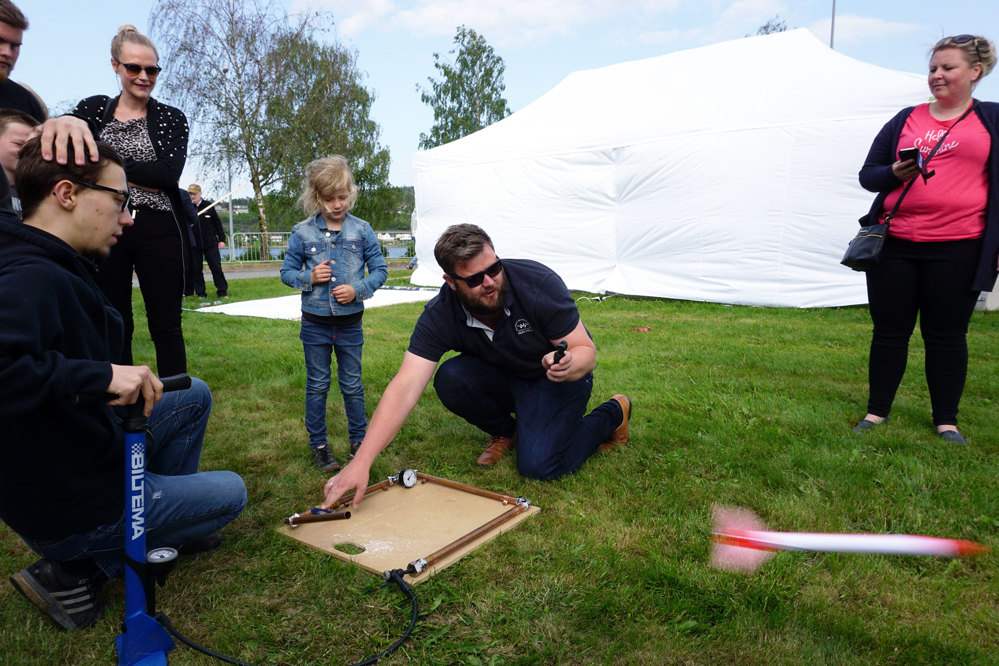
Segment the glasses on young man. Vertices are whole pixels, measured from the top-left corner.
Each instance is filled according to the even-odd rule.
[[[980,50],[977,41],[976,36],[968,34],[962,34],[960,35],[952,36],[950,39],[953,44],[959,45],[964,44],[969,42],[973,42],[976,52],[978,62],[982,61]]]
[[[500,258],[484,270],[465,277],[452,273],[449,275],[455,279],[464,281],[470,289],[480,286],[487,275],[491,278],[497,277],[502,270],[502,264]]]
[[[95,190],[109,192],[123,197],[121,204],[121,211],[126,211],[127,208],[130,202],[130,190],[120,190],[88,182],[73,180],[69,181],[80,186]]]
[[[117,63],[125,68],[130,74],[137,75],[143,71],[150,77],[155,77],[162,71],[161,67],[156,65],[152,66],[143,66],[132,63],[124,63],[116,59]]]

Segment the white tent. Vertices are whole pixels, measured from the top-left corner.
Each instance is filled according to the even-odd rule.
[[[856,176],[877,131],[901,108],[929,98],[924,77],[869,65],[834,52],[804,29],[743,39],[572,74],[536,101],[502,121],[469,136],[414,156],[419,267],[412,277],[415,284],[440,285],[441,270],[433,261],[433,245],[444,228],[463,221],[479,224],[492,236],[499,257],[533,258],[555,269],[572,289],[728,303],[804,307],[866,303],[863,276],[837,263],[874,196],[860,188]]]

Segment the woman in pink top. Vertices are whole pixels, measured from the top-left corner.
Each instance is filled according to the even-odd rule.
[[[980,292],[993,288],[999,265],[999,104],[974,100],[973,88],[996,65],[995,46],[991,41],[975,35],[958,35],[940,40],[933,48],[929,66],[928,84],[934,99],[930,103],[904,109],[882,128],[872,146],[859,176],[862,187],[879,194],[862,224],[882,222],[914,178],[894,217],[879,265],[866,273],[870,314],[874,325],[870,352],[868,414],[852,429],[860,434],[887,421],[896,392],[905,371],[909,340],[918,316],[925,347],[925,367],[936,433],[947,442],[966,443],[957,426],[957,412],[967,373],[967,328]],[[915,159],[901,159],[899,150],[917,148],[922,161],[932,157],[922,170]]]

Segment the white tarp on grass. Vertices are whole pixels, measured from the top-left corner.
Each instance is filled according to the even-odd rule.
[[[199,308],[192,311],[204,313],[219,313],[231,315],[293,320],[301,320],[301,294],[294,294],[289,296],[238,302]],[[367,309],[402,303],[428,301],[438,293],[438,289],[389,289],[383,288],[375,291],[371,298],[364,302]]]
[[[837,263],[874,197],[859,186],[856,177],[876,133],[901,107],[927,101],[926,77],[868,65],[827,48],[805,29],[765,36],[748,38],[572,74],[536,101],[511,116],[472,135],[414,156],[419,265],[412,278],[414,284],[440,284],[442,272],[433,259],[433,245],[444,228],[463,221],[479,224],[492,236],[499,257],[533,258],[552,267],[574,289],[727,303],[802,307],[847,305],[867,302],[863,276]]]

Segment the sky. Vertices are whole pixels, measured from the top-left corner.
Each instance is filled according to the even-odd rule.
[[[427,132],[434,121],[431,109],[421,102],[417,86],[428,86],[427,78],[435,75],[433,53],[447,57],[458,25],[465,25],[482,34],[505,63],[505,96],[513,113],[534,101],[574,71],[596,68],[745,37],[776,16],[791,28],[807,28],[828,45],[834,0],[310,0],[284,0],[291,13],[312,9],[333,13],[336,40],[357,51],[357,63],[367,88],[376,95],[371,114],[381,129],[381,145],[389,147],[392,163],[389,181],[394,185],[413,185],[412,157],[422,132]],[[94,94],[116,94],[119,88],[110,64],[110,41],[120,24],[133,23],[145,34],[154,0],[14,0],[29,20],[20,57],[10,78],[35,88],[53,112],[65,112],[78,100]],[[926,73],[929,47],[946,34],[976,33],[999,41],[999,1],[969,0],[945,3],[922,0],[837,0],[832,46],[843,54],[874,65],[907,72]],[[189,160],[181,182],[210,183],[209,196],[224,194],[226,185],[219,174],[205,172],[195,160]],[[975,89],[978,99],[999,101],[999,71],[995,71]],[[214,82],[205,79],[203,88],[208,95]],[[169,63],[161,62],[164,78],[169,76]],[[682,104],[684,91],[676,90],[677,104]]]

